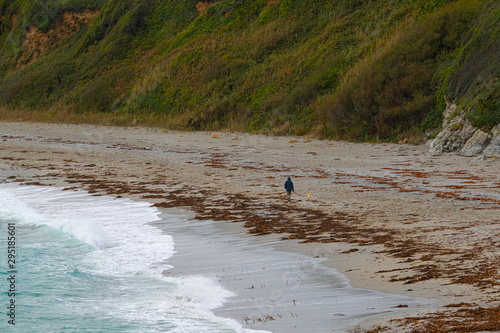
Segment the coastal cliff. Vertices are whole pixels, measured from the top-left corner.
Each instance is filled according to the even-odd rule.
[[[476,134],[465,154],[473,154],[480,150],[474,142],[494,141],[493,127],[500,122],[500,2],[490,0],[377,1],[359,0],[312,1],[308,0],[220,0],[214,1],[178,0],[71,0],[39,1],[0,0],[0,119],[6,120],[131,126],[142,125],[181,130],[221,130],[277,135],[306,135],[324,138],[356,141],[422,143],[426,141],[425,133],[435,133],[442,128],[445,96],[457,103],[464,114],[463,128],[471,133],[453,130],[457,142],[452,149],[462,149],[470,135]],[[444,138],[437,150],[447,151],[450,140]],[[469,129],[465,120],[480,131]]]

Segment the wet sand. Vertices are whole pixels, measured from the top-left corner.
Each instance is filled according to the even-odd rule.
[[[491,330],[498,326],[498,279],[500,219],[500,159],[477,159],[450,154],[431,155],[425,146],[336,142],[293,137],[270,137],[233,133],[183,133],[141,128],[120,128],[22,123],[0,123],[0,171],[11,181],[35,184],[45,184],[84,189],[97,195],[125,196],[154,203],[160,208],[180,207],[191,210],[196,218],[236,223],[250,234],[276,238],[285,250],[325,259],[324,263],[347,276],[352,286],[415,298],[436,299],[435,305],[420,312],[411,307],[360,323],[362,329],[394,327],[395,333],[423,327],[437,327],[445,322],[450,327]],[[296,191],[291,204],[287,204],[283,184],[288,176],[292,177]],[[414,316],[415,320],[395,321],[390,320]],[[462,321],[470,317],[470,324]]]
[[[174,267],[163,273],[170,277],[202,276],[214,279],[226,289],[235,294],[225,305],[214,312],[218,315],[235,319],[245,327],[257,330],[263,330],[275,333],[299,333],[307,331],[343,333],[354,329],[359,324],[389,313],[394,313],[407,309],[414,311],[435,306],[434,301],[399,295],[393,295],[371,290],[352,288],[346,277],[333,268],[324,265],[324,258],[297,251],[297,244],[290,242],[284,242],[274,235],[254,237],[247,235],[240,224],[203,220],[186,219],[185,211],[166,209],[161,221],[153,224],[174,238],[176,253],[166,263]]]

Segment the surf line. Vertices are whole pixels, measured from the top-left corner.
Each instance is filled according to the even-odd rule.
[[[7,271],[9,284],[9,288],[7,293],[9,300],[9,304],[7,308],[8,324],[15,325],[16,315],[16,306],[15,302],[16,290],[16,273],[17,275],[16,266],[16,224],[12,222],[7,224],[7,255],[8,267],[9,271]]]

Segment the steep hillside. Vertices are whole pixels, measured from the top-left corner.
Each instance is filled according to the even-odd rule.
[[[34,1],[0,0],[0,97],[1,117],[11,119],[33,119],[49,121],[83,121],[119,124],[143,123],[177,129],[218,130],[224,129],[276,134],[310,134],[349,140],[421,141],[428,130],[441,127],[445,100],[454,100],[476,126],[488,131],[500,121],[499,89],[500,55],[499,29],[500,5],[497,1],[478,0],[386,1],[354,0],[232,0],[210,1],[182,0],[70,0]]]

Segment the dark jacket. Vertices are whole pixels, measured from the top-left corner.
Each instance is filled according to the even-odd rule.
[[[288,177],[288,179],[285,183],[284,186],[287,192],[288,191],[294,191],[293,181],[292,183],[291,178],[292,177]]]

